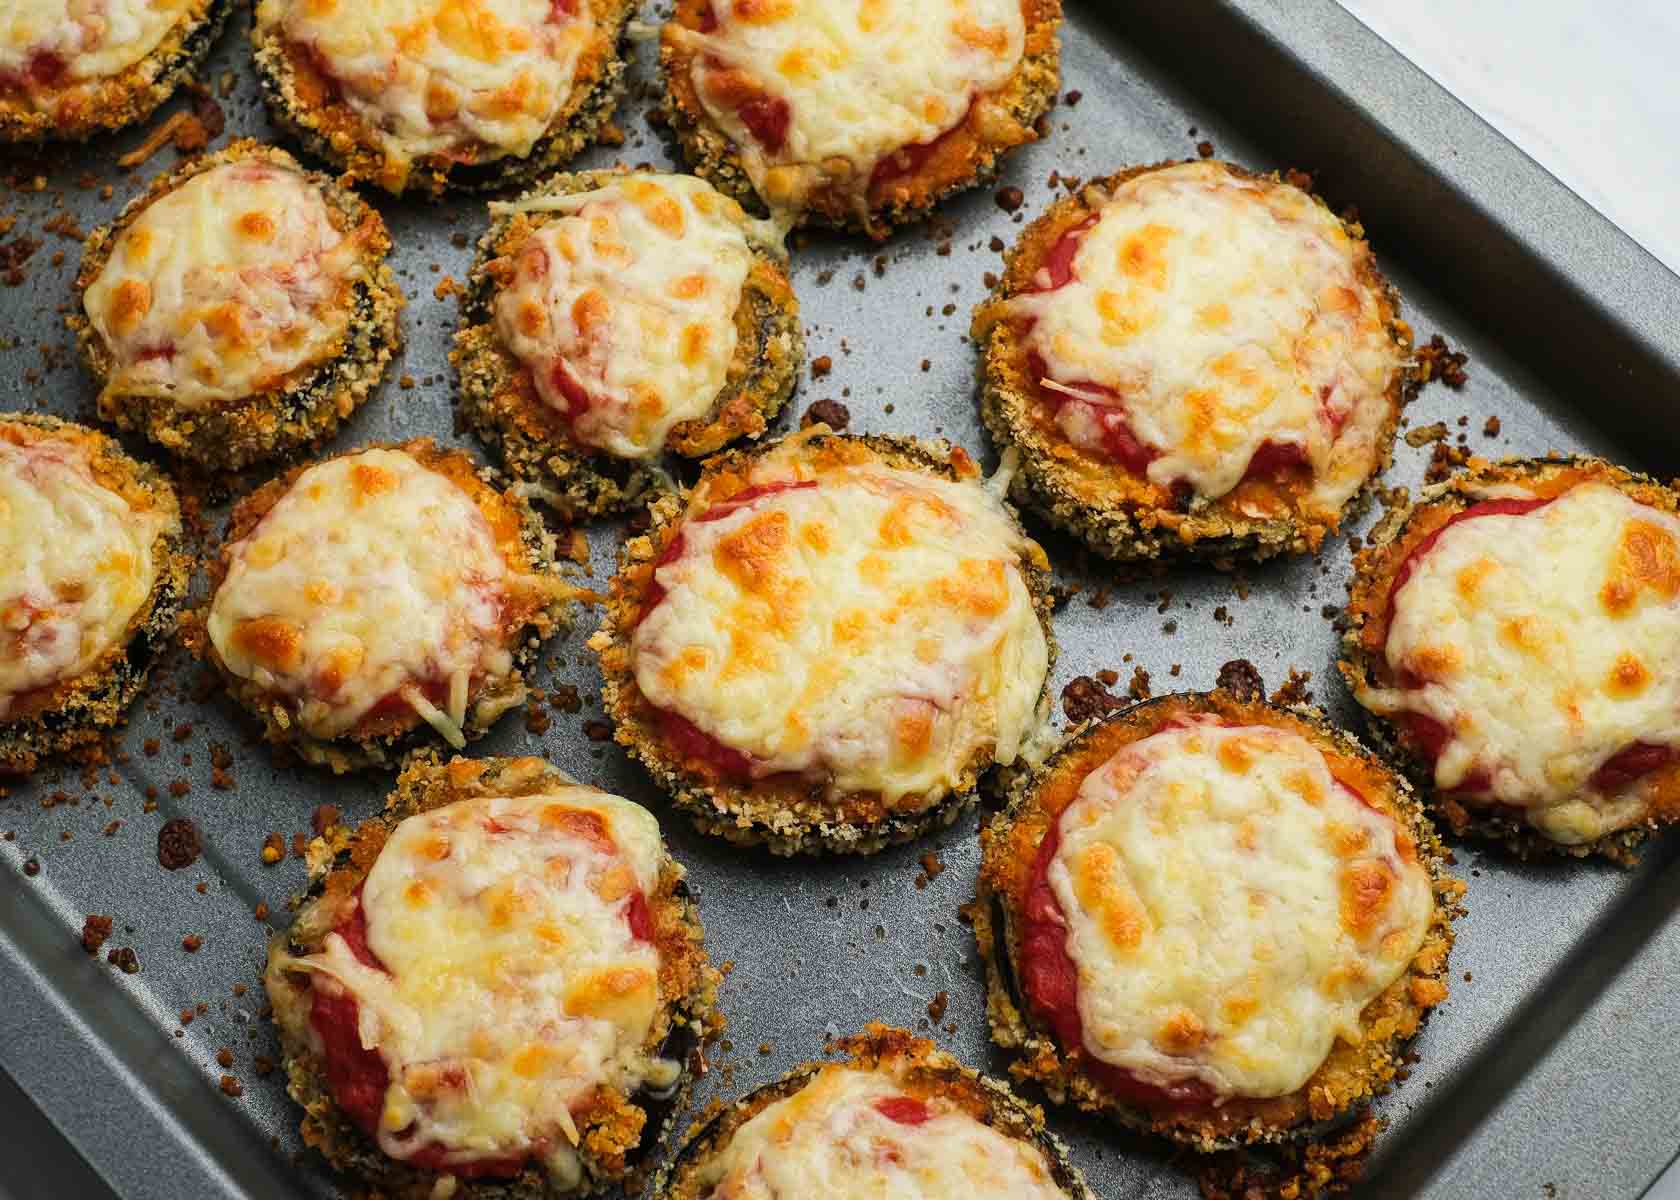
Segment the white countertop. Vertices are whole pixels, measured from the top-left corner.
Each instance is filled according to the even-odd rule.
[[[1680,272],[1680,57],[1680,4],[1674,0],[1340,0],[1345,7],[1676,272]]]

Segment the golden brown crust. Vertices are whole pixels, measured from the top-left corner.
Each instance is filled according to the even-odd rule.
[[[988,1016],[994,1041],[1017,1054],[1011,1073],[1040,1083],[1054,1101],[1112,1117],[1122,1123],[1208,1152],[1240,1144],[1299,1138],[1315,1123],[1325,1121],[1387,1090],[1398,1078],[1405,1044],[1419,1031],[1430,1009],[1447,997],[1447,961],[1464,887],[1445,870],[1446,852],[1404,779],[1347,735],[1328,725],[1317,710],[1285,709],[1223,691],[1175,694],[1139,704],[1098,723],[1082,727],[1038,770],[1015,787],[1009,808],[980,831],[983,855],[976,900],[968,911],[988,977]],[[1085,1050],[1064,1048],[1027,1008],[1017,989],[1025,900],[1040,843],[1085,779],[1124,746],[1148,736],[1182,716],[1203,714],[1285,729],[1304,737],[1323,753],[1332,774],[1392,818],[1413,843],[1430,876],[1434,902],[1430,925],[1406,972],[1368,1004],[1359,1019],[1365,1037],[1358,1047],[1338,1039],[1324,1062],[1299,1091],[1273,1099],[1228,1098],[1217,1108],[1155,1113],[1126,1105],[1085,1071]]]
[[[848,193],[831,185],[808,197],[797,223],[865,233],[880,241],[896,227],[923,219],[943,198],[994,179],[1003,155],[1016,147],[1039,139],[1038,122],[1054,103],[1059,85],[1059,38],[1062,0],[1020,0],[1027,31],[1023,58],[1008,82],[976,103],[964,119],[915,170],[870,184],[865,215]],[[697,52],[670,29],[674,26],[699,31],[708,0],[679,0],[661,38],[660,61],[665,87],[663,110],[691,169],[753,211],[764,211],[764,202],[751,183],[736,146],[714,122],[696,93],[690,69]]]
[[[461,322],[450,357],[458,376],[457,401],[467,422],[497,449],[510,474],[543,485],[565,518],[596,516],[625,507],[659,484],[659,473],[647,462],[615,458],[573,440],[568,421],[537,394],[528,368],[504,348],[491,316],[497,281],[489,264],[510,257],[554,215],[534,211],[496,220],[479,243],[479,251],[462,304]],[[735,317],[738,344],[723,388],[707,417],[683,422],[672,428],[666,448],[686,457],[703,457],[738,439],[761,437],[792,393],[804,352],[799,307],[782,262],[755,243],[752,263]],[[602,186],[626,173],[614,170],[560,175],[524,196],[582,193]]]
[[[686,497],[664,496],[652,506],[653,525],[649,532],[625,540],[601,627],[588,643],[599,655],[604,678],[603,707],[615,726],[615,737],[672,797],[672,802],[704,832],[741,844],[764,844],[774,853],[872,853],[950,823],[975,800],[972,789],[993,763],[988,754],[968,766],[961,786],[918,809],[892,806],[878,793],[830,796],[824,782],[777,775],[743,787],[710,764],[674,748],[660,726],[657,711],[637,687],[630,646],[657,560],[678,533],[684,520],[744,489],[755,461],[791,440],[798,438],[814,467],[871,460],[959,480],[978,478],[978,469],[961,448],[902,438],[838,435],[818,424],[779,442],[729,451],[708,460],[699,481]],[[1049,563],[1024,557],[1020,565],[1053,658],[1056,646],[1050,624]]]
[[[0,775],[29,773],[52,755],[95,749],[108,732],[125,720],[128,709],[145,684],[152,661],[175,634],[180,603],[186,593],[194,560],[182,550],[183,531],[177,497],[167,478],[154,468],[128,457],[114,440],[99,432],[42,413],[0,413],[0,439],[24,446],[44,440],[62,440],[86,448],[95,480],[118,494],[137,511],[162,510],[169,518],[151,548],[157,574],[149,595],[133,615],[123,636],[96,662],[80,674],[16,699],[0,727]]]
[[[1384,652],[1388,633],[1388,603],[1397,573],[1415,550],[1457,514],[1483,498],[1478,490],[1514,483],[1536,497],[1553,498],[1580,484],[1591,482],[1611,485],[1635,501],[1668,513],[1680,513],[1680,492],[1652,478],[1592,457],[1509,459],[1495,463],[1473,457],[1456,477],[1426,489],[1420,501],[1391,509],[1366,538],[1363,548],[1355,556],[1338,668],[1356,696],[1363,687],[1394,687]],[[1434,785],[1433,762],[1408,730],[1379,714],[1367,712],[1375,737],[1392,751],[1425,800],[1456,835],[1486,838],[1522,858],[1562,855],[1580,857],[1598,855],[1628,866],[1637,861],[1636,851],[1649,834],[1680,819],[1680,763],[1670,763],[1643,777],[1638,786],[1650,789],[1648,818],[1638,826],[1615,831],[1586,844],[1566,845],[1553,841],[1516,816],[1474,805],[1474,796],[1441,793]]]
[[[460,801],[487,797],[536,795],[575,782],[543,760],[535,758],[456,759],[443,764],[430,757],[414,761],[400,775],[383,813],[353,831],[336,826],[310,846],[312,887],[291,928],[273,939],[265,982],[284,1049],[289,1093],[304,1109],[301,1133],[334,1167],[381,1188],[374,1195],[419,1200],[430,1196],[440,1173],[411,1168],[384,1155],[336,1106],[310,1038],[308,1014],[313,990],[306,974],[284,970],[284,958],[312,954],[340,921],[349,902],[398,824],[405,818]],[[646,898],[660,960],[657,1019],[644,1048],[651,1054],[670,1054],[684,1061],[684,1077],[675,1094],[660,1101],[603,1088],[587,1106],[574,1111],[585,1161],[586,1187],[575,1193],[555,1193],[537,1167],[529,1167],[513,1180],[461,1180],[455,1195],[490,1200],[530,1200],[558,1194],[590,1194],[638,1179],[641,1162],[683,1104],[702,1042],[717,1038],[724,1026],[715,1001],[721,977],[707,957],[699,915],[679,864],[663,851],[657,886]]]
[[[1025,345],[1006,315],[1006,302],[1032,288],[1034,277],[1061,236],[1097,213],[1114,189],[1140,175],[1181,165],[1167,161],[1127,168],[1060,199],[1028,227],[1008,253],[1003,277],[974,314],[971,336],[981,351],[982,419],[1000,448],[1017,447],[1023,459],[1011,493],[1016,499],[1108,557],[1120,560],[1184,557],[1258,560],[1282,553],[1313,552],[1367,503],[1371,484],[1390,465],[1394,438],[1410,372],[1411,331],[1401,318],[1399,295],[1381,274],[1358,222],[1344,218],[1341,224],[1355,243],[1358,277],[1377,295],[1384,323],[1396,347],[1396,368],[1386,391],[1389,412],[1376,440],[1380,456],[1372,465],[1366,486],[1332,515],[1305,506],[1310,480],[1304,467],[1278,481],[1246,480],[1218,499],[1178,495],[1104,456],[1073,445],[1057,424],[1029,370]],[[1264,175],[1217,163],[1240,178],[1293,185],[1276,173]]]
[[[523,700],[526,690],[523,675],[541,642],[569,624],[569,589],[558,581],[553,538],[531,506],[463,452],[438,446],[431,438],[420,438],[405,443],[364,446],[333,458],[384,448],[407,453],[425,467],[444,476],[467,493],[487,520],[501,554],[516,575],[543,578],[553,584],[547,592],[533,588],[512,597],[503,610],[503,626],[515,666],[506,678],[484,678],[469,691],[464,732],[469,740],[483,735],[499,716]],[[234,547],[249,535],[302,474],[316,464],[306,462],[252,492],[233,507],[220,549],[208,562],[209,588],[203,606],[187,616],[183,637],[190,649],[216,667],[232,697],[261,720],[267,742],[293,750],[307,762],[331,767],[335,773],[366,767],[392,765],[431,740],[431,729],[416,713],[371,714],[348,733],[326,741],[305,733],[296,719],[298,699],[237,676],[225,664],[205,630],[206,617],[228,572]],[[478,715],[486,710],[494,713],[486,720]]]
[[[233,0],[192,0],[180,21],[150,53],[118,74],[50,91],[51,103],[44,105],[16,90],[0,90],[0,142],[82,141],[96,134],[115,130],[146,120],[197,69],[220,33]]]
[[[374,184],[396,195],[412,191],[436,200],[448,192],[498,191],[524,186],[561,165],[596,141],[608,127],[624,87],[626,29],[636,8],[635,0],[587,0],[597,24],[598,38],[578,60],[571,94],[552,118],[548,130],[525,157],[503,156],[484,146],[421,156],[407,163],[390,158],[361,117],[337,93],[336,85],[321,73],[308,52],[252,27],[254,58],[269,114],[310,152],[334,164],[353,179]]]
[[[178,456],[214,472],[232,471],[324,442],[373,391],[402,342],[398,316],[405,300],[386,259],[392,244],[381,216],[352,192],[324,174],[307,172],[306,179],[321,192],[334,227],[358,241],[366,278],[349,284],[336,302],[354,311],[343,337],[316,358],[251,395],[204,404],[182,404],[167,396],[113,392],[108,384],[114,367],[110,350],[85,314],[84,293],[103,271],[120,237],[153,203],[200,173],[234,162],[257,158],[287,169],[302,170],[294,158],[283,150],[244,138],[211,155],[193,159],[155,178],[144,192],[128,204],[113,223],[90,234],[75,283],[76,313],[67,319],[84,363],[102,387],[98,402],[100,416],[124,429],[136,431]]]
[[[853,1070],[888,1073],[907,1094],[923,1099],[946,1100],[1004,1136],[1036,1146],[1051,1166],[1052,1178],[1070,1200],[1096,1200],[1077,1169],[1068,1162],[1065,1144],[1045,1127],[1042,1110],[1017,1097],[1005,1084],[967,1067],[927,1039],[878,1023],[869,1023],[862,1034],[838,1040],[832,1047],[845,1057],[841,1063],[809,1062],[796,1068],[780,1080],[753,1091],[715,1115],[696,1123],[652,1187],[655,1200],[707,1200],[701,1173],[707,1162],[726,1150],[739,1128],[765,1108],[800,1091],[822,1070],[838,1065]]]

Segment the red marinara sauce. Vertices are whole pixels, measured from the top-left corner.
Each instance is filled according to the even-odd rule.
[[[317,975],[312,986],[310,1022],[321,1042],[323,1067],[334,1102],[356,1127],[377,1144],[379,1124],[390,1082],[388,1066],[377,1048],[363,1047],[359,1031],[359,1005],[351,991],[333,983],[322,986]],[[418,1169],[445,1172],[463,1178],[508,1178],[518,1175],[541,1150],[540,1144],[528,1153],[450,1163],[448,1147],[430,1142],[403,1156],[401,1161]],[[389,972],[369,946],[367,922],[360,883],[354,893],[354,908],[333,930],[344,939],[355,959],[380,972]],[[631,891],[624,915],[634,938],[651,942],[655,934],[646,896],[638,890]],[[457,1072],[460,1087],[467,1083],[464,1072]]]

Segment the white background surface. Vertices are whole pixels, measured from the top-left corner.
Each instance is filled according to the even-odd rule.
[[[1680,0],[1341,0],[1343,5],[1674,270],[1680,274]]]
[[[1340,0],[1349,9],[1673,269],[1680,270],[1680,0]],[[93,1196],[100,1190],[91,1179],[32,1180],[26,1167],[32,1144],[55,1136],[42,1124],[31,1124],[21,1097],[0,1076],[0,1157],[11,1166],[0,1178],[0,1200],[60,1200],[67,1192]],[[1680,1200],[1680,1170],[1671,1170],[1648,1194],[1647,1200]]]

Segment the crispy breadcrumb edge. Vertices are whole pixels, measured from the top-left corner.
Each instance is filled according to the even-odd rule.
[[[1366,537],[1364,546],[1354,557],[1338,668],[1353,695],[1364,685],[1375,686],[1387,669],[1381,653],[1364,645],[1367,628],[1385,607],[1395,573],[1432,526],[1475,502],[1478,488],[1501,484],[1534,485],[1578,474],[1582,479],[1609,484],[1640,503],[1680,514],[1680,492],[1651,477],[1591,456],[1545,458],[1512,458],[1493,462],[1473,457],[1460,474],[1425,489],[1418,501],[1391,509]],[[1475,806],[1470,796],[1442,793],[1435,787],[1433,762],[1418,752],[1410,738],[1389,718],[1364,709],[1370,736],[1398,763],[1422,797],[1455,835],[1483,840],[1521,859],[1601,857],[1624,866],[1635,866],[1647,837],[1680,818],[1680,803],[1672,816],[1648,815],[1641,824],[1611,832],[1585,844],[1567,845],[1552,840],[1526,822]],[[1680,771],[1667,782],[1680,787]]]
[[[1012,495],[1020,503],[1109,559],[1131,561],[1165,558],[1259,561],[1281,554],[1317,553],[1326,537],[1355,520],[1367,508],[1379,477],[1390,466],[1400,413],[1413,375],[1411,328],[1401,319],[1399,294],[1380,272],[1358,222],[1338,217],[1353,242],[1361,279],[1377,293],[1396,352],[1396,365],[1385,393],[1389,411],[1377,439],[1377,452],[1362,486],[1327,521],[1296,513],[1271,519],[1246,519],[1223,509],[1219,501],[1193,496],[1187,510],[1141,504],[1120,494],[1093,499],[1081,494],[1089,488],[1066,458],[1071,448],[1064,435],[1040,432],[1033,416],[1041,407],[1012,362],[1017,343],[1008,321],[997,319],[1003,305],[1029,285],[1048,231],[1063,231],[1096,212],[1112,191],[1137,176],[1182,165],[1174,160],[1126,168],[1060,199],[1023,231],[1007,254],[1002,278],[975,311],[970,335],[980,350],[981,418],[1000,451],[1014,445],[1022,454],[1022,468],[1013,482]],[[1277,173],[1261,174],[1219,163],[1236,177],[1293,187]]]
[[[845,194],[829,187],[818,192],[796,216],[796,224],[866,235],[880,242],[897,228],[924,220],[949,196],[995,181],[1007,152],[1039,139],[1038,124],[1054,105],[1060,84],[1058,30],[1061,23],[1061,0],[1021,0],[1028,21],[1025,53],[1010,79],[992,93],[995,112],[988,127],[972,112],[958,129],[966,140],[967,168],[963,173],[921,178],[914,172],[901,177],[887,202],[860,214]],[[659,57],[663,84],[662,113],[690,169],[739,201],[747,210],[761,214],[769,211],[752,184],[735,143],[717,125],[696,94],[689,71],[694,55],[682,47],[672,27],[698,28],[700,4],[695,0],[679,0],[675,13],[661,32]]]
[[[200,0],[150,53],[115,75],[59,90],[63,93],[87,87],[89,94],[78,106],[80,114],[67,120],[14,99],[0,98],[0,142],[35,143],[50,141],[81,141],[146,120],[202,65],[233,7],[233,0]]]
[[[576,782],[541,758],[438,759],[430,756],[413,761],[400,775],[382,813],[352,832],[340,825],[310,844],[311,883],[291,927],[271,940],[264,980],[282,1042],[289,1094],[304,1110],[301,1134],[336,1169],[373,1185],[372,1198],[424,1200],[447,1173],[415,1169],[385,1155],[336,1105],[309,1030],[311,984],[288,975],[277,963],[314,952],[337,922],[342,907],[372,867],[390,834],[403,819],[460,801],[486,797],[531,795]],[[695,1076],[704,1069],[700,1046],[719,1037],[725,1025],[716,1003],[721,976],[707,959],[698,907],[684,880],[685,872],[662,844],[657,887],[647,898],[661,960],[658,985],[661,1009],[644,1049],[654,1056],[673,1042],[685,1042],[682,1079],[671,1097],[653,1102],[603,1087],[591,1108],[577,1117],[586,1180],[577,1192],[554,1193],[539,1166],[529,1166],[514,1179],[458,1179],[454,1195],[479,1200],[532,1200],[551,1195],[589,1195],[621,1186],[634,1188],[643,1180],[652,1151],[669,1136]]]
[[[1245,1145],[1319,1138],[1322,1125],[1386,1091],[1405,1075],[1407,1045],[1420,1030],[1432,1008],[1446,999],[1448,958],[1453,941],[1452,920],[1463,912],[1464,885],[1446,870],[1450,857],[1405,779],[1349,735],[1329,724],[1321,710],[1300,705],[1289,709],[1216,691],[1174,694],[1137,704],[1104,720],[1082,724],[1038,770],[1017,780],[1006,809],[981,829],[982,859],[975,901],[963,910],[973,929],[986,972],[988,1020],[994,1042],[1017,1056],[1010,1069],[1014,1077],[1039,1083],[1053,1102],[1108,1117],[1120,1124],[1209,1153]],[[1159,1116],[1124,1104],[1082,1070],[1083,1049],[1069,1054],[1026,1008],[1017,990],[1022,898],[1016,885],[1031,867],[1013,860],[1011,844],[1018,822],[1049,823],[1035,802],[1039,792],[1065,768],[1089,772],[1112,754],[1088,763],[1084,759],[1116,740],[1147,736],[1173,717],[1186,712],[1220,715],[1289,729],[1323,749],[1355,761],[1392,785],[1384,795],[1371,795],[1413,839],[1432,886],[1433,906],[1429,927],[1407,970],[1364,1008],[1360,1021],[1365,1037],[1358,1047],[1337,1039],[1324,1063],[1295,1094],[1268,1100],[1229,1099],[1210,1115]],[[1034,855],[1044,831],[1025,829]]]
[[[651,1193],[655,1200],[706,1200],[701,1174],[710,1161],[726,1151],[739,1128],[770,1105],[796,1094],[827,1068],[839,1065],[851,1070],[886,1074],[913,1096],[950,1101],[1007,1138],[1035,1146],[1050,1167],[1052,1180],[1070,1200],[1097,1200],[1078,1169],[1069,1161],[1066,1145],[1046,1126],[1042,1109],[1017,1096],[1006,1084],[968,1067],[929,1040],[880,1023],[869,1023],[862,1034],[835,1041],[833,1048],[845,1057],[839,1062],[810,1061],[725,1107],[717,1102],[690,1127],[681,1146],[656,1179]]]
[[[776,442],[726,452],[708,460],[696,488],[683,496],[663,495],[651,508],[653,524],[648,533],[626,538],[599,629],[588,641],[602,665],[604,710],[614,723],[616,740],[641,764],[699,830],[738,845],[762,845],[775,855],[835,853],[870,854],[954,823],[976,800],[976,787],[994,763],[988,751],[967,766],[958,785],[914,813],[887,812],[877,793],[829,797],[824,783],[760,782],[748,787],[692,769],[668,744],[655,712],[636,685],[631,644],[654,563],[680,530],[694,496],[719,474],[749,472],[757,461],[796,439],[804,450],[840,445],[890,466],[923,471],[951,480],[978,479],[977,469],[962,449],[944,443],[889,436],[835,434],[824,425],[815,425]],[[1058,652],[1051,624],[1050,563],[1023,532],[1026,551],[1019,564],[1047,642],[1050,669]],[[1049,668],[1039,706],[1047,705]]]
[[[402,342],[399,314],[406,301],[386,259],[392,244],[381,216],[347,188],[322,173],[305,171],[287,151],[250,139],[240,139],[213,155],[192,159],[156,177],[144,192],[129,202],[114,221],[89,235],[74,286],[76,312],[65,320],[76,336],[81,359],[102,389],[97,402],[101,418],[137,432],[177,456],[212,471],[237,471],[253,464],[319,446],[373,393]],[[105,391],[115,365],[109,348],[85,313],[85,293],[106,266],[122,234],[157,200],[208,170],[249,159],[300,172],[321,193],[336,227],[344,234],[368,225],[362,259],[366,277],[355,285],[352,314],[343,339],[272,386],[244,396],[184,405],[169,397]]]
[[[394,450],[410,454],[423,466],[461,484],[443,465],[464,472],[518,514],[523,562],[509,564],[521,574],[560,581],[555,536],[547,530],[539,514],[491,469],[477,466],[464,451],[439,447],[428,437],[405,442],[367,445],[296,467],[253,492],[234,505],[223,541],[209,561],[209,590],[201,606],[183,617],[183,641],[197,656],[213,665],[230,696],[262,723],[264,741],[292,752],[309,764],[328,767],[336,774],[364,768],[396,766],[417,749],[436,745],[439,735],[416,713],[389,721],[378,732],[362,735],[351,732],[326,740],[304,732],[296,719],[297,698],[274,692],[230,672],[211,642],[205,625],[215,596],[226,577],[232,548],[242,542],[306,470],[322,463],[376,449]],[[505,634],[514,665],[506,676],[484,678],[470,690],[462,730],[469,741],[479,738],[526,695],[525,673],[533,666],[544,641],[571,626],[571,602],[559,588],[526,624]],[[486,497],[472,497],[482,510]]]
[[[151,546],[156,577],[149,593],[131,619],[123,636],[97,661],[75,677],[63,680],[31,703],[28,714],[0,722],[0,774],[28,774],[49,759],[62,754],[95,753],[106,735],[125,721],[131,705],[145,687],[152,661],[166,648],[176,631],[180,606],[187,592],[194,561],[183,549],[183,529],[177,497],[166,475],[151,466],[128,457],[114,440],[100,432],[42,413],[0,413],[0,423],[32,430],[32,440],[66,438],[87,444],[97,473],[112,477],[168,513],[168,521]]]
[[[509,474],[545,489],[539,493],[567,519],[596,516],[624,509],[663,485],[656,460],[621,459],[572,441],[566,420],[533,392],[528,369],[506,349],[496,331],[492,308],[498,287],[486,264],[517,249],[504,246],[517,218],[496,218],[481,240],[461,306],[460,322],[449,358],[457,374],[456,402],[466,423],[497,452]],[[761,437],[792,395],[805,352],[798,302],[781,262],[757,244],[735,318],[739,341],[724,384],[707,417],[679,423],[666,441],[669,449],[688,457],[709,455],[735,439]],[[557,176],[520,198],[574,194],[604,187],[631,174],[660,174],[652,171],[601,170]],[[522,218],[533,233],[557,214],[530,213]]]
[[[283,41],[252,24],[251,37],[259,83],[270,118],[310,154],[346,172],[353,180],[373,184],[393,194],[416,194],[435,201],[451,194],[504,191],[531,185],[604,137],[611,128],[611,119],[625,91],[629,25],[637,7],[636,0],[588,0],[596,9],[605,48],[599,75],[592,80],[574,80],[572,94],[556,114],[547,131],[524,157],[497,155],[467,164],[445,154],[425,154],[414,159],[398,184],[392,179],[393,162],[361,119],[341,100],[313,106],[299,93],[298,80]]]

